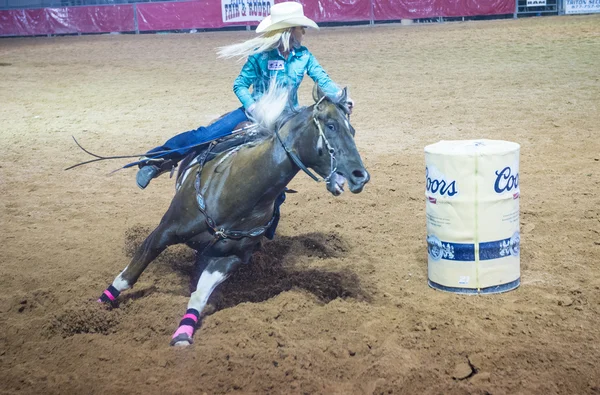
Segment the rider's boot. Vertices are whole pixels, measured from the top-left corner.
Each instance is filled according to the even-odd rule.
[[[145,189],[148,185],[152,179],[159,175],[160,171],[160,167],[153,165],[145,165],[140,168],[137,173],[136,178],[136,183],[140,189]]]
[[[141,165],[137,173],[136,178],[136,183],[140,189],[145,189],[149,184],[152,179],[157,177],[161,174],[165,172],[172,171],[177,165],[176,161],[172,160],[155,160]]]

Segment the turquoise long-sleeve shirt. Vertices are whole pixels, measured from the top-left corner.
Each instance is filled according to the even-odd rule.
[[[298,108],[298,99],[297,92],[305,74],[313,79],[329,97],[335,98],[342,90],[334,83],[312,54],[306,47],[302,46],[291,51],[287,60],[283,57],[278,48],[249,56],[239,75],[234,82],[233,90],[246,110],[268,90],[271,79],[275,78],[277,82],[290,90],[290,97],[293,104]],[[252,93],[249,88],[253,87]]]

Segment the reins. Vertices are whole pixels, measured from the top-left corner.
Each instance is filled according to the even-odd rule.
[[[326,98],[323,95],[314,106],[312,118],[319,131],[320,137],[324,142],[330,156],[331,162],[331,173],[325,178],[321,179],[309,170],[302,162],[296,153],[289,148],[282,139],[278,131],[275,129],[275,133],[279,141],[287,154],[296,166],[300,168],[305,173],[318,183],[324,181],[329,184],[332,176],[337,170],[335,155],[335,150],[331,146],[324,133],[321,125],[317,119],[316,114],[316,107]]]

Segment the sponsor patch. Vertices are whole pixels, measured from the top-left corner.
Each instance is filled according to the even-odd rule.
[[[268,70],[284,70],[284,61],[282,60],[269,60],[268,63]]]

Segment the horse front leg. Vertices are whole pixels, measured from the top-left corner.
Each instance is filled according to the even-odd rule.
[[[121,292],[132,287],[149,264],[163,251],[169,246],[184,242],[206,230],[206,225],[204,219],[195,208],[195,195],[187,193],[182,188],[173,199],[169,208],[154,231],[148,236],[137,250],[129,265],[116,277],[111,285],[103,292],[97,302],[115,304],[117,298]]]
[[[166,221],[160,224],[144,241],[135,254],[130,263],[114,280],[110,286],[106,288],[98,300],[98,302],[112,304],[116,303],[117,298],[121,292],[132,287],[137,281],[142,273],[155,258],[170,245],[176,244],[178,239],[174,230],[169,227],[164,225]]]
[[[224,257],[199,257],[199,259],[208,259],[207,264],[198,281],[196,290],[191,295],[186,312],[179,324],[178,328],[174,333],[170,344],[173,346],[187,346],[193,343],[193,336],[198,324],[200,315],[214,289],[225,280],[239,265],[242,261],[239,257],[235,255]]]

